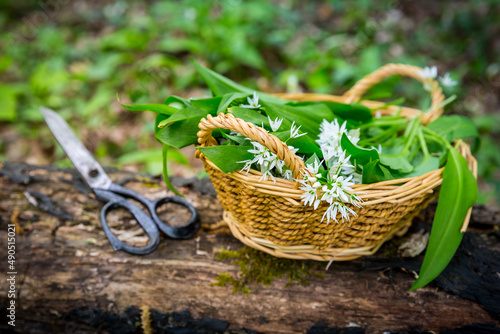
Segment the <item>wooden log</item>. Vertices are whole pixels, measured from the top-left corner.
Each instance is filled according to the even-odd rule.
[[[416,291],[408,291],[415,278],[412,270],[418,270],[421,260],[406,260],[381,255],[395,245],[384,246],[375,256],[344,263],[334,263],[322,278],[310,277],[308,286],[296,285],[286,286],[286,278],[277,279],[269,285],[251,285],[252,293],[247,295],[231,293],[231,288],[212,285],[220,273],[238,274],[239,268],[229,261],[218,261],[214,254],[223,249],[238,249],[243,246],[223,228],[218,228],[222,210],[208,181],[174,179],[182,192],[200,213],[203,229],[191,240],[172,240],[164,237],[156,251],[146,256],[138,256],[113,251],[100,226],[98,215],[102,204],[85,187],[74,170],[40,167],[7,163],[0,167],[0,249],[7,250],[7,225],[17,225],[15,269],[10,271],[5,256],[0,264],[0,272],[5,273],[16,270],[16,330],[36,333],[35,326],[41,326],[55,332],[73,332],[98,330],[87,323],[84,327],[68,322],[68,313],[87,308],[96,308],[109,314],[122,314],[131,306],[144,306],[157,310],[157,314],[189,310],[193,319],[214,318],[224,322],[231,328],[244,328],[264,333],[302,333],[317,324],[338,328],[357,325],[371,333],[414,329],[439,331],[444,328],[454,328],[473,323],[498,323],[494,296],[491,305],[462,298],[458,287],[453,294],[444,290],[454,290],[441,283],[441,289],[434,283]],[[159,178],[116,170],[107,170],[112,179],[152,199],[171,194]],[[479,226],[481,236],[496,229],[498,214],[493,218],[485,212],[494,208],[483,207],[480,214],[474,214],[471,227]],[[8,287],[2,284],[0,291],[0,300],[5,309],[9,304]],[[498,240],[490,234],[487,251],[498,251]],[[124,213],[118,212],[115,217],[119,223],[134,225]],[[186,214],[178,207],[169,207],[170,217],[181,217]],[[489,267],[490,273],[494,278],[496,267]],[[4,330],[12,327],[2,324]],[[134,241],[141,242],[140,236]]]

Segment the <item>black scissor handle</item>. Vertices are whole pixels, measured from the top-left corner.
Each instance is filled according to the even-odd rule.
[[[163,232],[169,237],[173,239],[187,239],[193,236],[200,229],[200,218],[195,208],[186,200],[180,197],[168,197],[162,198],[152,201],[149,200],[142,195],[132,190],[113,183],[108,190],[122,196],[136,200],[143,204],[149,211],[154,222],[159,228]],[[185,225],[181,226],[172,226],[161,220],[157,214],[157,209],[159,206],[169,202],[175,203],[185,207],[190,211],[191,217]]]
[[[176,239],[186,239],[191,238],[195,234],[196,234],[200,227],[200,219],[197,211],[189,202],[184,199],[180,197],[165,197],[153,201],[152,203],[153,207],[150,211],[153,219],[156,223],[161,231],[170,237]],[[181,205],[185,207],[190,211],[191,217],[189,221],[185,225],[181,226],[172,226],[167,224],[160,219],[157,215],[157,208],[162,205],[169,202],[174,203]]]
[[[108,202],[102,209],[100,213],[100,218],[102,227],[114,250],[122,250],[134,254],[143,255],[148,254],[155,250],[158,247],[160,239],[158,227],[148,215],[136,205],[128,201],[121,196],[117,195],[112,192],[107,190],[95,189],[94,191],[99,199]],[[106,216],[109,212],[122,207],[131,213],[149,237],[149,245],[142,247],[131,246],[120,240],[115,236],[108,225]]]

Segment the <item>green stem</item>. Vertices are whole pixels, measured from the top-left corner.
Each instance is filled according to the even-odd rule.
[[[424,155],[426,158],[429,154],[429,153],[426,141],[425,140],[422,129],[420,128],[418,132],[418,137],[420,144],[421,147]]]
[[[377,120],[375,120],[369,123],[364,124],[360,126],[360,129],[365,129],[363,128],[378,126],[376,127],[387,126],[398,125],[402,125],[406,124],[407,120],[405,119],[401,119],[389,120],[383,119],[379,121]]]

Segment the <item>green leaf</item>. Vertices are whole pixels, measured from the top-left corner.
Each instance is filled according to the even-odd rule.
[[[362,183],[367,184],[385,181],[394,179],[393,175],[392,175],[388,169],[381,165],[379,160],[375,160],[368,163],[363,166]]]
[[[184,106],[186,107],[191,106],[191,102],[188,100],[178,96],[172,95],[168,97],[164,103],[166,105],[168,105],[178,109],[182,108]]]
[[[423,158],[423,160],[408,174],[403,176],[406,178],[407,177],[416,177],[437,169],[440,167],[440,161],[439,157],[431,156],[432,155],[428,155]]]
[[[279,132],[271,133],[282,141],[287,143],[286,144],[295,148],[299,148],[297,153],[307,154],[305,155],[315,154],[320,157],[323,156],[321,151],[319,147],[316,142],[307,136],[303,136],[296,138],[290,139],[290,131],[283,131]]]
[[[289,125],[285,124],[288,128],[291,126],[291,122],[295,122],[296,126],[301,126],[301,131],[306,133],[313,140],[317,138],[320,132],[320,125],[323,120],[332,121],[335,117],[333,113],[329,108],[322,104],[306,106],[300,106],[282,105],[266,102],[261,103],[268,116],[273,120],[278,117],[283,118],[289,121]]]
[[[263,123],[265,127],[266,126],[269,127],[269,121],[267,117],[261,114],[256,110],[240,107],[231,107],[228,111],[236,117],[242,119],[246,121],[254,124],[258,126],[262,126]]]
[[[378,151],[374,149],[368,149],[362,148],[353,144],[349,139],[344,132],[341,139],[341,143],[342,149],[346,151],[346,156],[351,155],[351,161],[361,165],[365,165],[371,162],[376,160],[380,160]]]
[[[231,135],[227,134],[223,132],[222,133],[223,137],[227,138],[241,145],[242,145],[246,142],[250,141],[251,140],[243,136]]]
[[[213,163],[220,169],[225,173],[228,173],[241,168],[244,167],[244,163],[240,163],[238,162],[251,159],[255,156],[247,151],[252,147],[250,146],[242,146],[233,145],[229,146],[220,146],[198,147],[196,148],[199,150]],[[228,159],[229,156],[232,159]]]
[[[398,171],[402,173],[408,173],[412,172],[414,168],[407,158],[401,155],[393,155],[379,154],[380,160],[381,163],[386,166],[396,171]]]
[[[431,130],[444,138],[449,142],[451,142],[459,138],[475,137],[479,137],[478,131],[474,123],[469,119],[465,117],[457,115],[452,115],[450,116],[442,116],[434,121],[427,125],[427,128]]]
[[[222,101],[221,99],[220,104],[217,110],[217,114],[225,112],[228,108],[235,100],[244,98],[248,96],[248,94],[244,93],[230,93],[222,96]]]
[[[197,133],[199,130],[198,126],[200,121],[203,116],[199,116],[182,120],[167,124],[167,125],[159,129],[158,125],[163,121],[167,119],[164,115],[158,114],[156,119],[155,136],[159,142],[178,148],[185,147],[197,143]]]
[[[178,121],[196,118],[196,119],[200,120],[200,119],[205,117],[208,113],[207,111],[199,109],[193,106],[182,109],[180,110],[179,110],[172,115],[168,118],[159,123],[159,124],[156,126],[161,128],[167,125],[168,124]],[[196,128],[196,133],[198,130],[198,128]],[[211,113],[215,115],[215,112]]]
[[[221,95],[216,97],[199,99],[191,99],[191,104],[195,107],[199,109],[206,110],[204,111],[209,112],[215,115],[218,109],[218,107],[222,99]]]
[[[443,174],[443,180],[440,191],[437,208],[427,249],[419,276],[411,288],[413,290],[423,287],[434,279],[441,273],[451,260],[457,249],[462,239],[463,235],[460,231],[468,210],[475,202],[478,193],[476,180],[468,167],[467,162],[462,155],[452,148],[450,148],[447,162]]]
[[[169,116],[172,115],[178,111],[178,109],[164,104],[145,104],[127,105],[121,104],[122,107],[127,110],[132,111],[149,111]]]
[[[163,144],[162,155],[162,159],[163,165],[162,163],[163,169],[163,177],[167,187],[177,195],[183,197],[184,197],[171,183],[168,176],[167,161],[167,156],[168,152],[171,148],[167,145]]]
[[[354,104],[346,104],[328,101],[322,103],[326,104],[330,108],[335,115],[340,117],[346,120],[350,119],[364,123],[371,121],[373,117],[370,109],[360,104],[352,103]]]
[[[249,95],[254,93],[254,90],[248,88],[237,83],[201,65],[195,61],[193,61],[194,66],[199,74],[206,83],[212,92],[214,96],[218,96],[236,92],[245,93]],[[257,92],[259,99],[278,104],[283,104],[288,101],[262,92]]]

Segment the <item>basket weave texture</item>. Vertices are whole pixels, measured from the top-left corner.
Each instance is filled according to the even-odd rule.
[[[276,183],[270,180],[258,182],[263,174],[253,169],[247,174],[236,171],[225,174],[199,151],[195,155],[204,161],[206,170],[212,181],[224,210],[223,218],[230,228],[233,235],[247,245],[279,257],[328,261],[350,260],[376,252],[382,244],[393,236],[405,233],[413,218],[435,198],[442,179],[442,168],[417,177],[393,180],[370,184],[359,184],[352,187],[364,202],[362,208],[350,207],[358,214],[349,222],[341,223],[321,221],[329,204],[320,205],[316,210],[309,206],[304,206],[300,197],[304,191],[298,189],[298,182],[276,178]],[[231,129],[265,146],[278,156],[293,173],[296,179],[302,178],[300,171],[304,169],[304,162],[288,149],[284,143],[263,129],[227,113],[216,117],[208,116],[200,121],[198,139],[200,146],[215,146],[218,142],[211,136],[214,129]],[[422,69],[414,66],[398,64],[388,64],[362,79],[350,90],[342,96],[311,94],[278,94],[282,98],[299,101],[331,101],[347,103],[357,102],[371,86],[392,75],[405,75],[424,82],[419,73]],[[426,124],[439,117],[443,111],[440,105],[445,98],[436,81],[428,81],[432,100],[431,111],[422,116],[422,122]],[[476,162],[467,144],[462,142],[458,150],[467,160],[472,171],[476,175]],[[421,114],[420,110],[403,107],[399,114],[409,117]],[[371,109],[384,104],[376,101],[360,101]],[[379,111],[383,114],[392,114],[398,109],[394,105]],[[470,211],[463,225],[465,230],[470,216]]]

